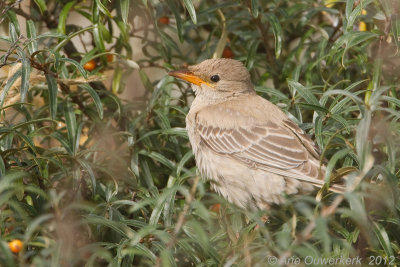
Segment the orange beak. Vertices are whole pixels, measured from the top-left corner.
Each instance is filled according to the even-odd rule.
[[[196,85],[200,86],[201,84],[206,83],[207,85],[207,82],[206,82],[197,76],[192,73],[191,71],[187,70],[179,70],[175,71],[172,71],[167,74],[169,75],[178,78]]]

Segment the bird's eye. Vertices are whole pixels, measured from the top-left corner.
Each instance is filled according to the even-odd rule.
[[[219,75],[214,75],[212,76],[211,76],[210,80],[213,82],[218,82],[220,79]]]

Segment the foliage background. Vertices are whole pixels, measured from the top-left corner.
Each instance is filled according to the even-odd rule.
[[[363,257],[363,265],[400,265],[399,178],[399,89],[400,6],[396,0],[324,1],[299,0],[247,1],[136,0],[106,1],[35,0],[30,2],[28,12],[20,8],[27,0],[8,0],[0,2],[0,24],[8,30],[1,38],[0,65],[8,74],[1,78],[0,105],[0,263],[5,266],[232,266],[284,265],[290,257],[313,258]],[[355,170],[349,179],[348,192],[340,196],[322,190],[310,196],[291,196],[283,206],[252,213],[234,207],[209,190],[208,185],[197,176],[194,160],[184,128],[184,118],[193,95],[188,86],[167,76],[152,78],[148,68],[172,69],[195,63],[214,56],[233,57],[245,63],[250,72],[258,93],[278,105],[317,141],[327,161],[327,182],[333,169],[344,173]],[[143,101],[121,98],[122,90],[135,90],[140,84],[124,84],[125,77],[132,72],[139,73],[147,98]],[[12,255],[6,243],[13,239],[21,239],[25,245],[20,253]],[[88,27],[66,23],[73,12],[90,23]],[[91,41],[80,49],[70,40],[84,35]],[[97,67],[89,72],[82,67],[93,58]],[[142,48],[131,46],[130,39],[141,38]],[[143,57],[133,60],[132,56],[135,49],[142,49]],[[143,17],[150,22],[144,29],[136,22]],[[102,79],[112,72],[111,86]],[[26,32],[22,31],[21,18],[26,22]],[[260,220],[262,215],[268,215],[267,223]],[[279,262],[269,261],[273,255]]]

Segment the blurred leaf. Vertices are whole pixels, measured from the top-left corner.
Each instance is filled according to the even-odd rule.
[[[167,34],[161,31],[160,30],[159,34],[163,42],[164,43],[169,47],[177,51],[178,52],[180,51],[177,45],[173,39]]]
[[[388,235],[384,227],[383,227],[378,223],[374,222],[373,227],[374,225],[374,230],[375,234],[383,248],[386,254],[386,258],[387,256],[391,257],[394,257],[394,255],[390,240]]]
[[[112,86],[112,91],[114,94],[118,94],[123,92],[124,86],[124,84],[122,80],[123,70],[120,66],[117,66],[114,71],[113,75]]]
[[[282,49],[282,41],[283,35],[282,28],[278,20],[274,14],[269,13],[265,15],[267,16],[266,17],[270,24],[271,24],[275,40],[275,57],[278,58],[280,57]]]
[[[102,13],[107,16],[107,17],[112,18],[112,16],[110,12],[108,10],[103,4],[101,1],[102,0],[95,0],[95,2],[101,13]]]
[[[94,41],[97,48],[102,52],[106,51],[105,50],[104,42],[102,33],[98,24],[95,24],[95,26],[93,30]],[[96,1],[101,1],[99,0],[98,0]]]
[[[34,0],[34,1],[39,8],[39,9],[42,15],[43,14],[44,14],[45,11],[47,11],[47,6],[45,0]]]
[[[259,0],[251,0],[251,12],[253,17],[256,18],[258,17],[259,13]]]
[[[99,96],[95,90],[88,84],[80,84],[79,87],[80,87],[88,92],[92,98],[97,109],[99,116],[100,119],[103,119],[103,106]]]
[[[395,16],[394,14],[391,19],[391,26],[393,35],[393,39],[397,47],[397,52],[399,51],[400,47],[400,15]]]
[[[56,79],[51,75],[49,74],[45,74],[48,86],[49,100],[49,106],[50,114],[52,119],[55,119],[57,114],[57,98],[58,88]]]
[[[164,156],[158,153],[153,151],[149,153],[150,152],[144,151],[143,150],[139,152],[139,154],[147,156],[151,158],[156,161],[161,163],[170,169],[174,169],[174,164]]]
[[[192,2],[192,0],[183,0],[183,2],[191,18],[191,19],[195,25],[197,23],[196,12]]]
[[[128,19],[130,4],[130,0],[121,0],[119,4],[120,11],[123,22],[126,24]]]
[[[176,20],[177,29],[178,33],[178,35],[180,42],[183,42],[183,27],[179,11],[179,8],[176,6],[175,1],[176,0],[166,0],[167,5],[174,15]]]
[[[96,192],[96,184],[97,184],[95,176],[93,171],[92,168],[89,163],[84,160],[80,159],[77,159],[78,162],[86,172],[89,176],[92,184],[92,195],[94,196]]]
[[[6,169],[4,161],[1,155],[0,156],[0,178],[1,178],[5,175],[6,171]]]
[[[65,120],[65,122],[67,129],[69,140],[69,147],[71,147],[75,156],[76,153],[75,149],[76,138],[76,134],[77,126],[76,119],[73,107],[71,102],[70,101],[66,101],[64,108]]]
[[[62,9],[59,15],[58,20],[58,24],[57,31],[62,34],[66,34],[66,28],[65,30],[66,21],[70,12],[71,8],[73,8],[76,3],[76,1],[71,1],[67,3],[66,3]]]

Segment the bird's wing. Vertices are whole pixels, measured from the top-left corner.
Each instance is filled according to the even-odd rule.
[[[240,127],[236,129],[232,127],[222,128],[210,125],[197,121],[197,129],[202,141],[210,148],[217,153],[229,155],[248,165],[250,167],[260,168],[270,172],[311,183],[318,186],[322,186],[324,182],[320,177],[319,165],[317,160],[318,156],[318,152],[313,142],[304,133],[299,127],[290,121],[286,121],[281,125],[270,121],[262,124],[244,128]]]

